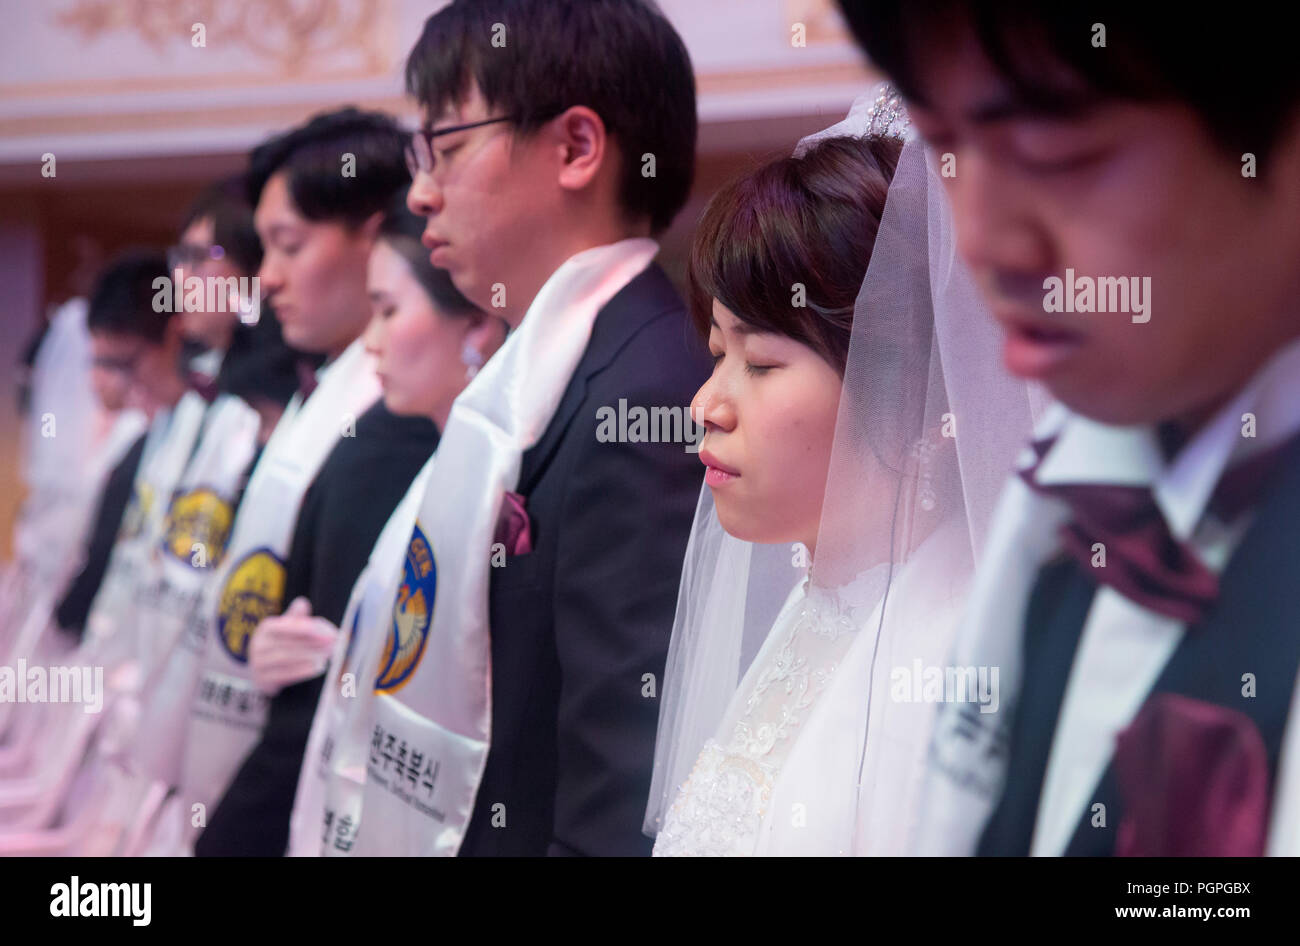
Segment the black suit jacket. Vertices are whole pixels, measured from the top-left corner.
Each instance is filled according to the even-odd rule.
[[[1271,786],[1275,787],[1279,758],[1288,725],[1300,725],[1288,716],[1300,661],[1300,636],[1295,633],[1296,614],[1300,612],[1300,556],[1296,552],[1295,535],[1300,529],[1300,439],[1294,440],[1270,481],[1260,490],[1255,516],[1221,574],[1218,600],[1203,620],[1189,627],[1147,694],[1175,694],[1230,708],[1247,715],[1256,726],[1265,747]],[[1029,854],[1047,764],[1065,690],[1096,586],[1088,572],[1066,558],[1042,568],[1026,614],[1024,685],[1013,719],[1007,779],[1002,795],[983,830],[977,851],[980,855],[1016,856]],[[1111,758],[1080,815],[1065,855],[1102,856],[1113,854],[1125,809]],[[1242,672],[1256,675],[1257,697],[1242,698]],[[1106,824],[1093,824],[1093,804],[1105,805]]]
[[[596,439],[600,407],[678,407],[689,423],[689,403],[709,372],[705,346],[689,327],[683,303],[662,270],[653,263],[606,304],[597,317],[589,343],[545,433],[523,457],[518,490],[526,499],[534,551],[511,559],[491,574],[492,742],[473,814],[460,853],[464,855],[646,855],[653,843],[641,832],[651,773],[660,691],[685,549],[702,481],[703,466],[681,443],[603,443]]]

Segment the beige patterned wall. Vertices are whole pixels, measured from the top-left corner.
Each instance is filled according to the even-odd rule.
[[[44,308],[72,292],[73,245],[81,239],[108,253],[120,245],[167,241],[180,211],[201,185],[240,166],[248,147],[319,110],[346,104],[389,110],[414,123],[415,113],[403,96],[402,65],[428,14],[442,4],[428,0],[0,0],[0,246],[0,371],[0,557],[6,555],[10,518],[18,500],[13,449],[18,439],[13,403],[12,366]],[[830,0],[659,0],[661,9],[683,36],[696,69],[701,130],[697,192],[663,242],[662,258],[671,272],[680,268],[692,222],[714,187],[757,156],[790,148],[799,136],[837,120],[870,79]],[[42,177],[42,156],[56,156],[56,176]]]
[[[401,65],[426,16],[439,4],[409,0],[2,0],[5,30],[0,31],[0,165],[29,162],[47,152],[75,159],[235,150],[247,147],[269,131],[346,100],[367,103],[411,114],[402,94]],[[697,70],[703,122],[759,118],[846,107],[865,72],[830,0],[663,0],[661,7],[684,36]],[[805,43],[793,45],[795,24],[801,24]]]

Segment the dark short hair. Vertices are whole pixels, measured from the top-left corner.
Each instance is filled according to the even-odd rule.
[[[134,250],[122,254],[107,266],[100,276],[91,295],[87,315],[88,331],[136,336],[154,344],[163,343],[168,322],[171,317],[171,280],[165,253],[149,250]],[[168,304],[164,311],[155,311],[152,300],[159,291],[154,284],[157,279],[165,279]]]
[[[408,138],[393,117],[379,112],[365,112],[348,107],[314,116],[304,124],[270,139],[252,151],[247,178],[248,202],[255,207],[271,175],[285,171],[290,194],[301,216],[313,221],[339,221],[355,228],[376,212],[382,211],[396,191],[410,187],[410,175],[403,155]],[[354,176],[343,176],[345,154],[355,157]]]
[[[407,206],[404,195],[399,195],[391,204],[380,225],[378,236],[406,261],[414,276],[439,312],[449,316],[468,316],[481,311],[457,289],[446,271],[431,265],[428,252],[420,241],[426,222],[425,218],[412,213]]]
[[[971,0],[838,0],[849,27],[874,63],[888,74],[905,96],[922,102],[920,78],[928,57],[943,52],[929,41],[950,36],[953,28],[967,28],[1018,100],[1051,115],[1067,115],[1104,100],[1182,101],[1200,116],[1213,140],[1229,156],[1249,152],[1263,156],[1275,145],[1300,106],[1300,70],[1294,65],[1295,43],[1291,33],[1269,17],[1224,9],[1211,23],[1187,10],[1170,10],[1166,5],[1128,0],[1097,0],[1087,5],[1023,0],[988,3]],[[1054,79],[1045,66],[1065,67],[1082,93]],[[1092,46],[1094,23],[1106,26],[1106,47]]]
[[[688,262],[688,291],[692,322],[704,337],[709,333],[714,298],[741,320],[760,329],[792,338],[814,349],[842,375],[847,358],[855,303],[865,277],[889,189],[903,146],[898,138],[877,136],[851,137],[828,137],[813,144],[801,157],[782,157],[728,183],[708,203],[697,226]],[[803,285],[806,305],[796,304],[796,284]]]
[[[279,323],[269,303],[263,301],[258,322],[250,325],[240,321],[236,325],[215,382],[218,390],[240,397],[249,403],[260,399],[286,406],[300,384],[298,365],[303,356],[284,341]]]
[[[217,182],[204,189],[187,210],[180,228],[181,233],[200,220],[211,219],[213,223],[213,242],[224,249],[227,258],[242,272],[250,275],[258,272],[262,257],[262,246],[253,224],[253,210],[248,200],[246,182],[241,174]]]
[[[675,29],[648,0],[455,0],[429,18],[406,63],[407,91],[433,114],[466,97],[473,79],[488,105],[516,117],[515,132],[525,136],[569,107],[583,105],[596,112],[619,147],[622,163],[619,200],[628,221],[649,218],[653,234],[665,230],[686,201],[693,181],[697,127],[694,75],[687,50]],[[643,154],[654,154],[655,177],[642,176]],[[504,48],[491,45],[497,22],[506,25]]]

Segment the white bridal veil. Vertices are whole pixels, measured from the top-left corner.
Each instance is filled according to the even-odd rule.
[[[715,736],[733,695],[789,594],[806,577],[809,593],[875,603],[854,644],[854,677],[840,683],[838,701],[855,703],[860,733],[850,765],[858,774],[847,816],[857,827],[851,847],[858,852],[880,849],[861,840],[890,818],[900,792],[878,790],[891,773],[869,762],[870,748],[922,739],[912,701],[919,688],[907,677],[920,670],[908,642],[923,636],[944,656],[948,638],[936,643],[936,623],[951,624],[983,542],[997,494],[1030,430],[1040,395],[1003,372],[998,331],[967,271],[960,263],[936,157],[914,137],[898,94],[883,84],[858,99],[847,119],[799,143],[797,157],[816,139],[831,136],[893,135],[905,139],[865,278],[858,294],[817,543],[810,569],[797,547],[757,545],[732,538],[720,527],[708,486],[702,490],[685,560],[663,691],[655,764],[644,830],[655,835],[707,739]],[[815,753],[789,756],[786,766],[817,767]],[[817,779],[814,770],[796,777]]]

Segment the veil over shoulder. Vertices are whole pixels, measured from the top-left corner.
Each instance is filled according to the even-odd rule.
[[[656,853],[906,853],[912,805],[931,718],[953,629],[1004,478],[1030,430],[1043,396],[1002,369],[998,332],[957,252],[937,160],[913,134],[899,95],[883,84],[857,100],[847,119],[799,143],[797,157],[815,140],[836,135],[894,135],[905,139],[854,315],[814,561],[801,560],[796,548],[745,543],[722,531],[708,487],[703,488],[686,556],[666,676],[645,832],[660,836]]]

